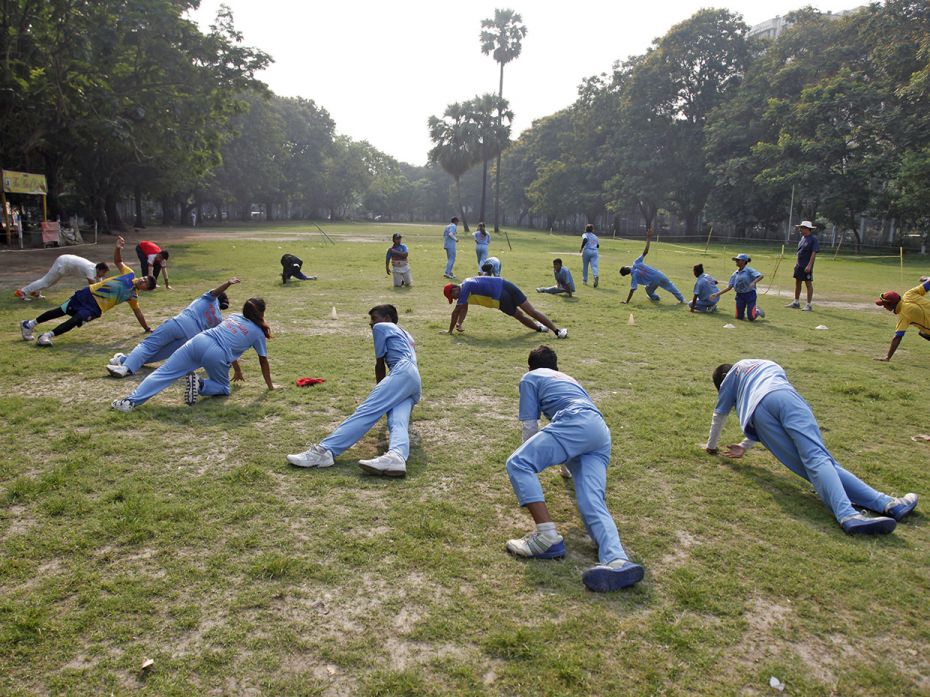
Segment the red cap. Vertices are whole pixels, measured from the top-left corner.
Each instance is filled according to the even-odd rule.
[[[450,305],[453,302],[452,289],[456,287],[455,284],[450,283],[443,286],[443,293]]]
[[[875,304],[881,306],[885,303],[897,304],[901,300],[901,296],[897,292],[893,291],[886,291],[880,295],[880,299],[875,301]]]

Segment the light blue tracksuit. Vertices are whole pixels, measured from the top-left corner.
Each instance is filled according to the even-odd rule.
[[[711,295],[717,292],[717,281],[710,274],[704,273],[700,276],[696,280],[693,292],[697,297],[697,301],[693,300],[688,303],[695,311],[702,312],[716,312],[719,299],[711,299]]]
[[[721,384],[715,413],[726,414],[735,407],[745,435],[752,440],[760,442],[780,461],[793,472],[810,481],[821,500],[829,506],[838,521],[855,514],[854,504],[872,511],[883,512],[892,498],[877,491],[839,465],[824,445],[819,427],[810,407],[789,382],[781,366],[771,361],[756,359],[745,359],[734,364]]]
[[[489,246],[491,239],[491,235],[485,231],[484,233],[478,231],[473,234],[476,245],[476,252],[479,272],[484,261],[488,258]]]
[[[456,257],[456,242],[455,235],[457,228],[456,224],[452,223],[444,229],[443,238],[443,244],[447,257],[447,262],[444,273],[448,276],[453,275],[453,269]]]
[[[684,302],[684,297],[677,288],[665,274],[658,270],[645,264],[644,255],[640,255],[634,262],[632,266],[630,288],[634,289],[643,284],[649,299],[657,301],[661,298],[654,291],[660,287],[669,292],[680,302]]]
[[[209,396],[230,394],[229,369],[232,362],[240,357],[251,346],[261,358],[266,356],[266,340],[261,328],[240,314],[232,314],[217,326],[195,336],[178,349],[157,369],[145,378],[127,399],[136,407],[160,392],[176,380],[201,367],[205,368],[208,378],[200,380],[199,394]]]
[[[596,235],[591,232],[586,232],[582,234],[583,249],[582,253],[583,267],[583,281],[586,285],[588,281],[588,269],[590,264],[592,273],[594,277],[599,277],[599,241]]]
[[[137,345],[129,355],[122,358],[120,363],[135,375],[142,366],[148,363],[163,361],[169,357],[189,340],[201,332],[216,326],[222,321],[222,313],[219,307],[219,300],[210,292],[206,292],[194,301],[184,310],[173,318],[165,321]]]
[[[413,339],[408,333],[393,323],[379,322],[372,327],[375,354],[376,358],[383,358],[390,371],[388,375],[378,383],[350,417],[344,421],[319,444],[336,457],[356,443],[386,414],[389,433],[389,450],[397,453],[406,461],[409,456],[409,424],[412,408],[420,400],[421,385]]]
[[[576,289],[570,271],[563,265],[558,272],[552,272],[557,285],[538,289],[542,292],[550,294],[555,294],[574,293]]]
[[[564,462],[572,475],[578,509],[590,537],[597,544],[599,561],[605,564],[617,559],[629,560],[621,543],[618,530],[605,502],[606,477],[611,451],[611,434],[601,414],[581,385],[568,375],[551,369],[541,368],[526,373],[520,381],[520,421],[537,421],[542,412],[551,422],[524,442],[507,460],[506,467],[520,506],[545,500],[538,476],[544,469]]]

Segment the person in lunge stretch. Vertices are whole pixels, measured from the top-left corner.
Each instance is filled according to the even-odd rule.
[[[271,338],[271,330],[264,318],[266,304],[261,298],[251,298],[244,304],[242,314],[233,314],[224,319],[220,324],[195,336],[178,349],[165,363],[145,378],[133,392],[125,398],[113,401],[110,407],[121,412],[128,412],[150,399],[181,377],[186,377],[184,400],[189,405],[193,405],[199,396],[224,396],[230,394],[229,369],[233,368],[235,381],[245,380],[237,359],[249,348],[254,348],[258,356],[263,377],[269,390],[281,389],[272,381],[266,348],[266,340]],[[208,378],[199,378],[194,371],[202,366],[205,370]]]
[[[713,371],[712,380],[719,394],[705,451],[716,455],[721,433],[729,412],[735,408],[745,437],[741,443],[729,445],[725,454],[731,458],[741,458],[755,442],[760,442],[785,466],[811,483],[820,499],[829,507],[844,532],[851,534],[885,534],[894,530],[896,523],[913,511],[919,499],[913,492],[897,499],[877,491],[839,465],[825,446],[818,425],[810,407],[791,384],[781,366],[771,361],[760,359],[745,359],[733,364],[721,364]],[[853,505],[877,513],[878,517],[869,517],[857,512]]]
[[[908,327],[912,325],[917,327],[919,336],[930,341],[930,299],[925,295],[930,289],[930,277],[921,277],[921,283],[904,294],[903,298],[894,291],[885,291],[874,303],[897,315],[896,331],[888,350],[886,356],[875,358],[880,361],[889,361],[896,351]]]
[[[25,301],[35,298],[44,298],[41,291],[54,285],[67,275],[82,279],[89,285],[103,280],[110,269],[105,262],[95,263],[76,255],[64,254],[56,258],[48,272],[42,277],[15,291],[15,296]]]
[[[317,280],[317,276],[307,276],[302,271],[303,260],[294,255],[287,253],[281,256],[280,262],[282,266],[282,283],[286,284],[290,278],[294,278],[298,280]]]
[[[90,285],[79,290],[60,306],[52,309],[33,319],[20,321],[20,326],[23,339],[29,341],[33,340],[35,327],[39,324],[68,315],[69,319],[39,336],[36,343],[40,346],[52,346],[52,339],[99,317],[105,312],[124,302],[129,304],[139,323],[146,332],[152,332],[137,302],[137,291],[149,291],[155,289],[156,279],[151,276],[136,277],[132,269],[122,262],[121,251],[125,243],[123,237],[118,237],[114,250],[114,266],[120,270],[121,274]]]
[[[137,373],[144,364],[166,360],[189,340],[198,334],[219,324],[222,320],[222,310],[229,308],[229,301],[226,292],[230,285],[239,284],[239,279],[234,277],[212,290],[205,293],[195,300],[179,314],[163,323],[132,350],[131,354],[116,353],[110,360],[106,368],[111,376],[121,378]]]
[[[521,539],[511,539],[506,544],[507,551],[516,556],[537,559],[561,558],[565,556],[564,542],[549,514],[538,475],[545,469],[563,462],[572,475],[578,509],[589,535],[597,546],[599,563],[582,574],[582,581],[588,589],[599,592],[610,591],[633,585],[643,578],[644,570],[641,565],[631,562],[621,543],[616,525],[606,505],[605,496],[607,471],[611,453],[611,435],[602,415],[582,386],[570,376],[558,370],[556,353],[549,346],[541,346],[529,352],[528,369],[520,381],[519,418],[522,424],[523,444],[507,459],[506,468],[519,504],[527,509],[537,528]],[[540,430],[537,424],[542,413],[551,422]]]
[[[539,332],[553,331],[558,338],[562,339],[567,337],[568,332],[566,328],[557,328],[546,315],[534,308],[528,301],[525,295],[516,285],[502,278],[489,276],[479,276],[465,279],[460,286],[450,283],[443,287],[443,293],[450,304],[457,301],[451,317],[448,333],[452,334],[454,329],[460,332],[464,331],[463,325],[470,304],[480,305],[497,309],[514,318],[525,326]]]
[[[369,313],[374,342],[376,385],[359,407],[328,436],[302,453],[287,455],[287,461],[294,466],[308,468],[321,468],[334,466],[336,457],[356,443],[386,414],[389,433],[389,446],[387,452],[376,458],[359,460],[360,467],[369,473],[392,477],[406,476],[406,463],[409,457],[409,424],[413,406],[420,400],[421,386],[414,341],[411,335],[399,327],[397,310],[392,304],[374,306]]]
[[[660,298],[654,291],[660,287],[672,294],[680,303],[684,303],[685,299],[678,289],[664,273],[645,264],[644,259],[648,253],[652,237],[652,230],[646,230],[646,243],[643,253],[634,261],[632,266],[622,266],[619,271],[622,276],[631,275],[629,295],[623,304],[628,304],[638,286],[643,284],[650,300],[659,302]]]

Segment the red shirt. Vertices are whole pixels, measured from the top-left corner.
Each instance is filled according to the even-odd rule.
[[[160,247],[154,243],[150,241],[142,240],[144,241],[140,241],[139,246],[144,254],[148,256],[157,254],[162,251]]]

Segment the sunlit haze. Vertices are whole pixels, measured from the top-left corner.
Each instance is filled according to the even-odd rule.
[[[587,76],[609,71],[614,61],[644,52],[652,41],[708,3],[692,0],[676,0],[649,2],[576,0],[570,3],[542,0],[519,3],[431,2],[407,0],[396,2],[307,2],[303,0],[226,0],[245,43],[268,52],[276,62],[260,76],[277,95],[312,99],[331,113],[339,133],[368,142],[393,157],[417,165],[425,164],[430,144],[426,123],[430,115],[441,115],[447,104],[498,90],[498,64],[480,52],[480,20],[493,17],[495,6],[519,11],[528,30],[521,56],[505,68],[504,93],[515,113],[514,137],[534,121],[573,103],[579,82]],[[809,4],[795,0],[731,0],[722,5],[740,14],[750,26]],[[206,29],[221,4],[219,0],[205,0],[193,17]],[[812,4],[822,11],[839,12],[863,4],[854,0],[826,0]]]

